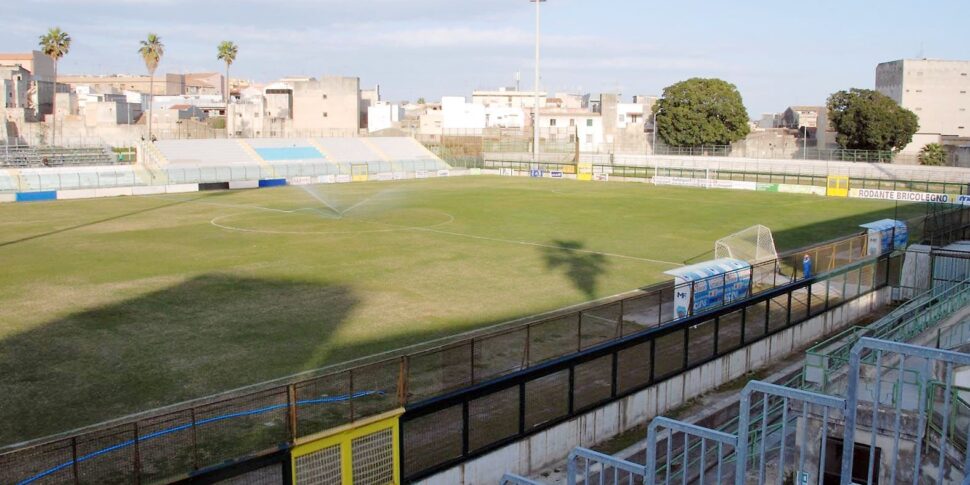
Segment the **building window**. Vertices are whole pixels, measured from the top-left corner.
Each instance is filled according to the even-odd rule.
[[[966,128],[963,126],[958,126],[958,129],[962,130]]]
[[[326,100],[327,98],[328,100],[328,97],[326,93],[322,94],[322,99]]]
[[[574,127],[575,125],[575,121],[574,119],[570,119],[569,121],[569,125],[570,127]]]
[[[625,122],[625,115],[623,114],[619,114],[618,119],[619,122]]]
[[[556,119],[550,119],[549,126],[551,127],[555,127],[556,125]]]
[[[965,90],[961,90],[960,93],[962,94],[966,94],[966,91]]]
[[[917,93],[922,93],[922,90],[916,90]]]
[[[591,119],[587,119],[586,122],[586,126],[588,127],[592,127],[593,125],[593,120]]]
[[[322,116],[326,118],[327,116],[328,118],[328,114],[327,112],[323,112]]]
[[[587,134],[586,137],[586,143],[588,144],[592,144],[593,142],[593,135],[591,134]]]

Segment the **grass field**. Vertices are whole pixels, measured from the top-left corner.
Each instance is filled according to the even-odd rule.
[[[661,273],[683,263],[708,259],[715,239],[757,223],[771,227],[780,251],[856,231],[857,224],[894,215],[892,203],[769,193],[655,187],[646,185],[487,177],[455,178],[21,204],[0,204],[0,444],[22,441],[146,409],[201,396],[639,287],[668,278]],[[922,208],[900,206],[900,217],[916,216]]]

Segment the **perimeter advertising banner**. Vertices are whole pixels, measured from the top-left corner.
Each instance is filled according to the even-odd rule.
[[[858,198],[888,200],[911,202],[959,203],[959,197],[955,195],[936,193],[902,191],[869,189],[850,189],[849,193],[849,197]]]
[[[754,182],[712,179],[687,178],[681,177],[655,176],[651,181],[656,185],[668,185],[688,187],[716,188],[721,189],[749,190],[753,191],[758,190],[758,183]]]

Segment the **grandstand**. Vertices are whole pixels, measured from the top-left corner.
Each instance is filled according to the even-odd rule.
[[[110,149],[104,146],[80,148],[46,147],[19,145],[3,146],[0,152],[0,167],[7,168],[32,168],[89,166],[127,164],[130,162],[120,160],[112,153]]]
[[[253,139],[169,140],[159,141],[155,145],[164,160],[171,166],[231,166],[243,164],[323,164],[341,166],[348,169],[350,165],[366,165],[368,173],[373,174],[385,172],[449,169],[448,165],[413,139],[408,137],[380,137],[370,138],[350,137],[336,138],[292,139]],[[338,171],[324,169],[321,173],[333,173]],[[350,173],[342,169],[341,173]]]

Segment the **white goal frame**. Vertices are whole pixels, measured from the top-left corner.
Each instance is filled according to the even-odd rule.
[[[778,256],[771,231],[768,227],[761,225],[755,225],[715,241],[715,259],[728,258],[743,260],[755,264],[776,259]]]

